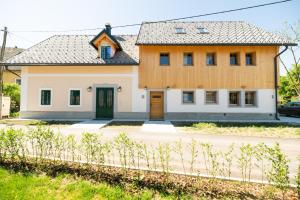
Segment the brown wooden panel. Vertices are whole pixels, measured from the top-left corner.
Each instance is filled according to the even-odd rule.
[[[150,119],[163,119],[164,117],[164,93],[162,92],[156,92],[158,91],[152,92],[151,90],[150,95]]]
[[[150,89],[166,88],[168,87],[173,88],[192,89],[196,88],[213,89],[239,89],[243,88],[254,89],[274,89],[274,57],[278,51],[278,47],[270,46],[140,46],[139,86],[141,88],[146,87]],[[160,52],[168,52],[170,55],[170,66],[159,66],[159,56]],[[256,56],[256,66],[246,66],[245,61],[245,55],[250,52],[255,52]],[[183,55],[185,52],[189,52],[193,53],[194,66],[183,66]],[[240,55],[240,66],[231,66],[229,60],[229,56],[231,52],[238,52]],[[206,53],[210,52],[216,52],[216,66],[206,66]]]

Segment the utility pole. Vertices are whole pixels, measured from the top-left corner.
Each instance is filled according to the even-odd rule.
[[[3,102],[2,104],[3,96],[3,74],[4,66],[0,63],[0,119],[2,119],[2,114]],[[0,61],[1,63],[3,61],[4,57],[5,48],[6,44],[7,32],[7,27],[4,27],[3,41],[1,49],[0,57]]]

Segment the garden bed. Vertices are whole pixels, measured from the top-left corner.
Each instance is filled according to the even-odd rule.
[[[124,169],[115,167],[106,167],[94,165],[78,164],[67,162],[55,162],[45,160],[37,165],[33,160],[28,160],[24,162],[6,160],[0,163],[3,168],[10,170],[14,173],[19,172],[19,176],[27,176],[32,173],[36,175],[46,174],[48,176],[53,178],[58,177],[62,174],[72,175],[68,179],[58,184],[66,184],[67,180],[77,181],[84,180],[88,180],[93,187],[100,184],[104,184],[111,188],[112,193],[116,187],[120,190],[119,198],[128,197],[135,198],[144,196],[144,199],[159,199],[163,198],[174,199],[182,198],[195,199],[227,199],[282,199],[282,195],[281,191],[273,186],[269,185],[251,183],[247,183],[235,181],[227,181],[216,179],[203,178],[174,174],[168,174],[157,172]],[[290,187],[285,194],[285,199],[297,199],[296,189]],[[0,179],[0,185],[10,184],[6,179]],[[0,191],[0,197],[5,193],[10,194],[6,191]],[[55,181],[50,181],[50,186],[48,192],[52,189],[51,184]],[[55,187],[61,189],[61,185]],[[9,188],[15,190],[18,188]],[[92,199],[93,196],[86,199]],[[39,188],[31,188],[37,190]],[[109,194],[101,194],[105,196]],[[55,193],[49,193],[54,195]]]

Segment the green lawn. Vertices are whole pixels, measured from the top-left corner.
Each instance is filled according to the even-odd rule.
[[[250,136],[267,137],[272,137],[293,138],[300,138],[300,126],[278,123],[227,123],[223,122],[209,123],[199,122],[201,123],[183,122],[172,122],[175,126],[179,132],[193,133],[204,134],[230,135]]]
[[[37,200],[60,199],[64,200],[79,199],[87,200],[90,199],[119,199],[117,200],[126,199],[175,199],[175,197],[163,195],[153,191],[144,189],[143,190],[129,189],[126,190],[119,186],[112,186],[105,183],[92,183],[92,182],[80,179],[76,179],[70,175],[61,175],[55,178],[44,175],[29,174],[25,175],[21,173],[14,173],[0,167],[0,200],[11,200],[15,199],[30,200],[34,199]],[[136,191],[130,193],[129,191]]]

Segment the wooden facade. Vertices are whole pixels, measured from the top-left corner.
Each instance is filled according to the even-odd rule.
[[[150,46],[140,45],[140,52],[139,81],[139,88],[158,89],[158,88],[191,89],[197,88],[210,89],[274,89],[274,57],[278,51],[278,47],[274,46]],[[169,53],[170,57],[170,65],[166,66],[160,66],[159,60],[160,58],[160,53]],[[215,53],[216,57],[216,66],[206,66],[206,53]],[[193,53],[193,66],[184,66],[183,61],[183,53]],[[236,66],[230,66],[230,53],[239,53],[240,65]],[[246,53],[254,53],[255,57],[255,65],[246,66]]]

